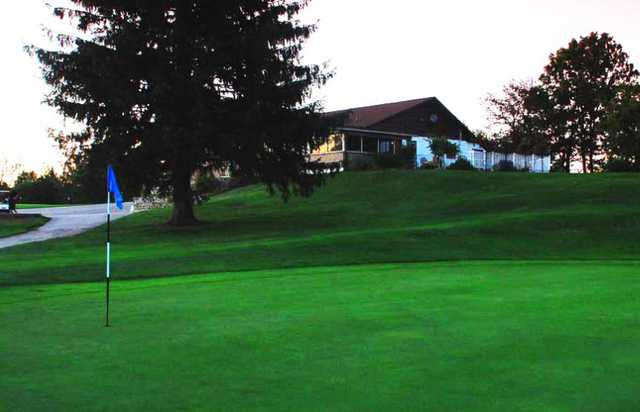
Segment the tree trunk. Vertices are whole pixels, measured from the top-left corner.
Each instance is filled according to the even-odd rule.
[[[191,188],[191,174],[185,170],[174,171],[173,182],[173,209],[171,218],[169,224],[176,226],[189,226],[197,223],[193,209],[193,194]]]
[[[560,155],[560,163],[563,171],[568,173],[569,171],[568,169],[569,165],[567,161],[567,158],[564,152],[561,152]]]

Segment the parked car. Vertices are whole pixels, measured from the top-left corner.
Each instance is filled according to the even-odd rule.
[[[9,205],[9,200],[10,192],[8,191],[0,191],[0,213],[8,213],[10,212]]]

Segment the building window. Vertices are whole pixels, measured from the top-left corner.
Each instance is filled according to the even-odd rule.
[[[346,150],[349,151],[357,152],[361,152],[362,148],[362,138],[361,136],[357,136],[347,135],[346,138]]]
[[[380,142],[380,148],[379,152],[382,153],[393,153],[394,151],[394,144],[393,140],[387,139],[381,139]]]
[[[378,140],[377,138],[367,137],[363,137],[363,151],[367,153],[377,153],[378,151]]]

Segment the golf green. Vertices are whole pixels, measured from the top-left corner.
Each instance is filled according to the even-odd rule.
[[[0,376],[1,410],[62,410],[296,410],[571,411],[640,411],[640,357],[637,352],[640,333],[640,262],[569,262],[494,261],[478,262],[370,265],[227,273],[150,280],[116,281],[113,285],[112,328],[104,328],[104,285],[97,283],[15,287],[0,289]]]

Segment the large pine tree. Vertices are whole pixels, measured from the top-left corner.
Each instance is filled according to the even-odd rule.
[[[261,179],[271,191],[280,191],[285,198],[292,194],[308,195],[321,180],[321,175],[308,172],[314,168],[308,161],[308,151],[326,131],[316,102],[310,101],[311,88],[325,83],[329,76],[320,66],[301,64],[301,49],[315,27],[299,23],[298,16],[308,4],[308,0],[71,0],[75,8],[54,8],[55,15],[73,22],[81,35],[74,38],[60,36],[71,47],[60,51],[34,49],[43,68],[44,78],[53,89],[47,100],[64,115],[86,124],[85,132],[65,136],[62,144],[73,145],[88,153],[97,150],[147,186],[169,188],[172,192],[174,207],[171,222],[177,226],[195,223],[190,182],[195,171],[204,167],[222,167],[232,163],[243,173]]]

